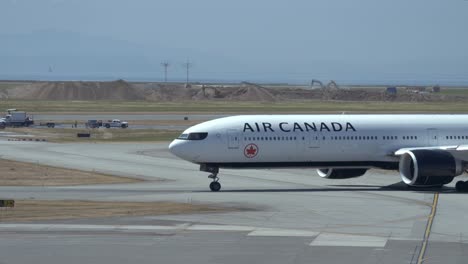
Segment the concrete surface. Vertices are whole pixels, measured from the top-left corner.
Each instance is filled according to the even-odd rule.
[[[175,158],[167,150],[167,143],[149,144],[122,143],[118,144],[64,144],[0,141],[0,154],[2,158],[143,178],[165,180],[131,184],[60,187],[0,187],[0,196],[18,199],[81,199],[113,201],[171,201],[191,203],[205,203],[236,208],[235,212],[210,214],[176,215],[67,220],[30,223],[0,223],[0,263],[153,263],[253,263],[417,263],[435,192],[440,192],[436,214],[430,233],[428,246],[422,257],[425,263],[466,263],[466,253],[468,249],[467,194],[454,193],[453,184],[441,189],[408,189],[401,185],[397,172],[371,171],[361,178],[342,180],[329,180],[318,177],[314,170],[221,170],[220,176],[223,189],[218,194],[208,191],[207,173],[199,172],[197,166]]]

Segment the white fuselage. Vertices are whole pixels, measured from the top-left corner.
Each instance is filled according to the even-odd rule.
[[[395,151],[404,148],[440,146],[454,146],[468,144],[468,115],[246,115],[222,118],[205,122],[194,126],[184,131],[180,139],[175,139],[170,145],[171,152],[183,159],[199,164],[211,164],[221,167],[275,167],[304,166],[321,168],[326,167],[389,167],[398,163],[398,157],[394,155]],[[187,138],[192,132],[195,139]],[[199,139],[200,135],[207,138]]]

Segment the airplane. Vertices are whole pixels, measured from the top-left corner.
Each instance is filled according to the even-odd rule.
[[[201,171],[212,173],[208,176],[212,181],[209,186],[212,191],[219,191],[221,187],[218,175],[220,168],[255,168],[316,168],[319,176],[328,179],[342,179],[363,176],[368,169],[375,168],[398,171],[402,180],[406,185],[416,187],[440,187],[453,181],[454,177],[461,175],[468,169],[468,115],[431,115],[427,114],[375,115],[345,115],[243,115],[220,118],[198,124],[189,128],[170,143],[169,149],[175,156],[199,165]],[[455,189],[461,192],[468,191],[468,182],[458,181]]]

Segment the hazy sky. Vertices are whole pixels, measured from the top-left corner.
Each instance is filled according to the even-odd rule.
[[[312,78],[350,82],[403,82],[408,81],[431,82],[468,82],[468,0],[395,0],[389,1],[365,0],[295,0],[286,1],[264,0],[173,0],[169,1],[147,0],[0,0],[0,75],[26,75],[88,76],[150,78],[162,78],[161,60],[170,60],[169,77],[175,79],[184,78],[182,63],[188,58],[193,62],[192,77],[200,79],[250,80],[307,82]],[[49,65],[53,66],[53,73],[47,73]]]

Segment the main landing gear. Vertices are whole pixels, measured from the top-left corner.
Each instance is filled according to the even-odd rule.
[[[217,177],[217,176],[219,172],[219,168],[216,166],[211,165],[207,164],[201,164],[200,167],[200,171],[210,172],[211,174],[207,177],[213,180],[210,184],[209,186],[211,191],[216,192],[220,190],[221,189],[221,185],[219,182],[219,177]]]
[[[468,181],[458,181],[455,186],[456,190],[459,192],[468,192]]]

